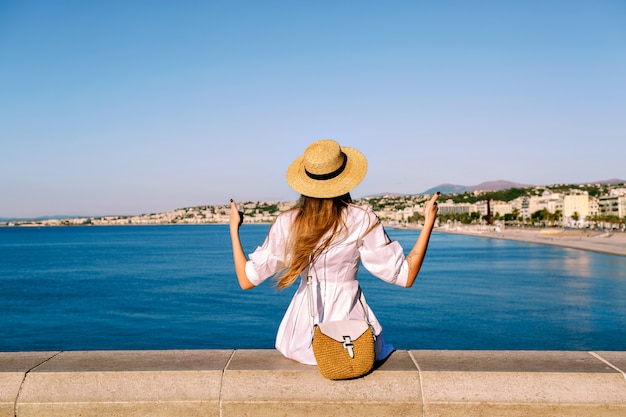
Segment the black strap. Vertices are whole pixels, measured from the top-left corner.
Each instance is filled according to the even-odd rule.
[[[314,174],[305,169],[305,172],[308,177],[315,180],[327,180],[332,179],[340,175],[344,170],[346,166],[347,162],[347,155],[343,152],[341,152],[343,158],[343,162],[341,166],[336,170],[330,173],[324,174]]]

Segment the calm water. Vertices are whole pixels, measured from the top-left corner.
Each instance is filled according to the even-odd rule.
[[[0,228],[0,351],[110,349],[272,348],[278,324],[295,288],[279,292],[267,283],[248,292],[240,291],[232,269],[228,227],[224,225],[191,226]],[[491,349],[626,350],[626,258],[535,244],[434,233],[422,272],[413,288],[404,289],[386,284],[361,271],[361,281],[366,297],[385,328],[386,338],[399,349]],[[247,253],[262,242],[268,226],[244,225],[241,233]],[[405,230],[388,230],[391,237],[400,241],[408,251],[418,232]]]

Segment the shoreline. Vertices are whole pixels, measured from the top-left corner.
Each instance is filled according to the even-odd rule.
[[[434,231],[452,234],[466,235],[478,237],[511,240],[564,247],[619,256],[626,256],[626,232],[610,232],[561,229],[533,229],[511,228],[499,228],[492,226],[468,226],[452,229],[442,227],[434,229]]]
[[[492,226],[464,226],[452,228],[446,226],[434,228],[434,232],[472,236],[476,237],[500,239],[557,246],[618,256],[626,256],[626,232],[616,231],[609,232],[574,229],[550,228],[508,228]],[[0,228],[7,227],[31,228],[36,227],[83,227],[120,226],[124,227],[135,226],[165,226],[182,225],[186,226],[203,225],[223,225],[227,223],[213,222],[215,223],[170,223],[116,224],[95,224],[50,225],[34,224],[4,225],[0,224]],[[421,227],[415,227],[403,225],[384,223],[385,228],[421,230]],[[272,223],[261,221],[244,223],[264,225]]]

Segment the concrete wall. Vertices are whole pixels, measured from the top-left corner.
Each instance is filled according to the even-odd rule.
[[[225,416],[464,416],[595,416],[626,417],[626,352],[483,351],[396,351],[384,364],[365,377],[350,381],[328,381],[320,376],[316,367],[302,365],[284,358],[274,350],[179,350],[175,351],[100,351],[0,353],[0,417],[31,416]]]

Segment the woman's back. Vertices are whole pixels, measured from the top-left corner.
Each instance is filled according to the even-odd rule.
[[[356,149],[343,147],[333,140],[321,140],[310,145],[302,156],[296,159],[288,168],[287,179],[290,186],[302,196],[298,207],[280,215],[272,226],[264,243],[246,258],[239,237],[239,228],[242,220],[235,203],[231,203],[231,235],[235,268],[240,285],[243,289],[253,288],[272,276],[278,275],[277,287],[285,288],[300,280],[296,291],[278,329],[275,347],[286,356],[306,364],[316,364],[311,345],[314,323],[350,319],[369,321],[376,337],[376,359],[384,359],[394,349],[384,342],[381,325],[361,294],[357,275],[360,263],[373,275],[389,283],[401,286],[411,286],[420,268],[437,212],[436,205],[437,196],[433,196],[425,210],[425,225],[414,247],[406,259],[399,242],[390,240],[378,218],[369,207],[361,207],[351,204],[349,193],[363,178],[367,169],[365,157]]]

